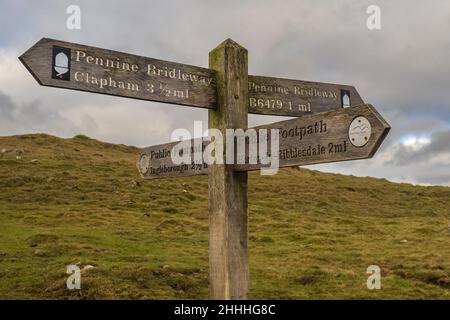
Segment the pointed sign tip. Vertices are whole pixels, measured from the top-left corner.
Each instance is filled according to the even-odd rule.
[[[227,38],[227,39],[220,43],[213,51],[216,50],[220,48],[225,48],[229,47],[236,48],[245,49],[245,48],[235,41],[230,38]]]
[[[33,46],[25,52],[20,56],[18,58],[19,60],[22,64],[28,71],[38,83],[39,85],[43,85],[43,84],[41,80],[35,73],[27,61],[28,54],[27,53],[35,46]]]
[[[372,104],[366,104],[366,105],[377,118],[382,124],[385,129],[387,129],[388,132],[391,128],[390,124],[386,121]],[[386,133],[387,135],[387,132]]]
[[[238,45],[238,43],[230,38],[228,38],[222,42],[226,45]]]

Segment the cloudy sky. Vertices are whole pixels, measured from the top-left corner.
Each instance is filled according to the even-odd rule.
[[[0,20],[0,135],[7,135],[40,132],[66,137],[82,133],[104,141],[144,146],[168,142],[173,128],[192,128],[194,120],[207,120],[207,110],[121,98],[39,86],[17,58],[42,37],[47,37],[167,60],[207,67],[208,52],[225,39],[230,37],[249,50],[249,70],[251,74],[354,85],[365,101],[374,105],[393,128],[374,159],[313,166],[314,169],[363,176],[374,176],[400,182],[450,185],[450,0],[427,1],[296,0],[288,1],[238,0],[123,1],[47,1],[1,0]],[[66,7],[76,3],[81,9],[81,30],[66,29]],[[381,7],[381,30],[368,30],[366,9],[371,3]],[[250,116],[250,126],[286,119],[280,117]]]

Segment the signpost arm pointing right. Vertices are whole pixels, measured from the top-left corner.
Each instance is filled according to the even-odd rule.
[[[247,172],[237,172],[233,170],[233,165],[221,164],[211,164],[209,168],[209,233],[210,299],[247,299],[249,282],[247,216]],[[247,50],[228,38],[209,54],[209,67],[217,72],[217,106],[215,110],[209,110],[208,120],[210,128],[219,129],[225,138],[225,130],[238,128],[247,129],[248,109],[247,105],[248,97],[248,55]]]

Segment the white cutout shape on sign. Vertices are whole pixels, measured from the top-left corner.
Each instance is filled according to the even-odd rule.
[[[68,72],[68,65],[69,63],[67,55],[62,52],[61,52],[57,54],[55,58],[55,64],[54,68],[57,73],[58,78],[59,77],[64,74]]]

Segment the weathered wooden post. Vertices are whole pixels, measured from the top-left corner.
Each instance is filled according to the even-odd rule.
[[[247,299],[249,282],[247,212],[247,172],[237,172],[232,170],[232,165],[222,164],[214,164],[209,166],[209,239],[210,299]],[[226,129],[247,128],[248,122],[248,54],[246,49],[228,38],[209,54],[209,67],[217,72],[217,108],[209,111],[209,128],[215,128],[221,130],[224,138]]]

